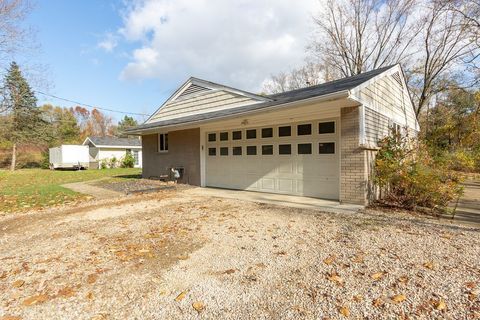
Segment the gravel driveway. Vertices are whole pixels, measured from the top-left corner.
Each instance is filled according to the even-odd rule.
[[[6,319],[156,319],[192,318],[249,319],[340,319],[344,318],[393,319],[415,318],[480,319],[480,230],[472,227],[444,223],[400,213],[369,212],[354,214],[335,214],[193,195],[187,190],[166,190],[158,193],[133,196],[121,200],[89,202],[78,208],[60,208],[44,212],[0,217],[0,316],[19,317]]]

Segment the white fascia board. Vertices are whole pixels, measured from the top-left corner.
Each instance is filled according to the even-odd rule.
[[[96,147],[95,143],[88,137],[87,137],[82,144],[82,145],[86,145],[87,141],[89,141]]]
[[[140,149],[143,147],[141,146],[121,146],[103,145],[98,145],[97,148],[112,149]]]

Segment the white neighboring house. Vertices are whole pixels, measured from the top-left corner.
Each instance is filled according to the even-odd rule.
[[[99,164],[101,160],[107,160],[114,157],[118,160],[121,160],[127,153],[131,153],[135,159],[135,163],[134,167],[138,168],[142,168],[142,146],[140,138],[128,138],[106,137],[87,137],[82,144],[89,147],[90,163],[95,163]]]

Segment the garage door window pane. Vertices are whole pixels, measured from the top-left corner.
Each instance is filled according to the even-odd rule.
[[[273,145],[263,145],[262,148],[262,155],[273,155]]]
[[[233,155],[242,155],[242,147],[233,147],[232,152]]]
[[[311,129],[311,124],[302,124],[297,126],[297,135],[310,135],[312,130]]]
[[[283,127],[279,127],[279,135],[280,137],[284,137],[291,136],[291,126],[281,126]]]
[[[319,154],[334,154],[335,152],[335,143],[331,142],[332,143],[319,143]]]
[[[335,133],[335,122],[331,121],[332,122],[323,122],[319,123],[319,134],[322,134]]]
[[[262,132],[262,138],[269,138],[273,137],[273,128],[263,128],[261,132]]]
[[[228,156],[228,147],[221,147],[220,150],[220,155],[223,156]]]
[[[216,141],[216,135],[215,133],[212,133],[208,134],[208,140],[209,142],[213,142]]]
[[[221,132],[220,135],[220,141],[228,141],[228,132]]]
[[[232,139],[235,140],[241,140],[242,138],[242,132],[240,131],[233,131],[232,134]]]
[[[308,144],[298,144],[298,154],[312,154],[312,146],[309,142]]]
[[[209,148],[208,151],[209,156],[216,156],[216,148]]]
[[[248,130],[247,129],[246,134],[247,139],[255,139],[256,137],[256,129],[250,129],[252,130]]]
[[[282,155],[290,155],[291,153],[291,145],[289,144],[281,144],[283,145],[279,145],[279,154]]]
[[[255,146],[247,146],[247,155],[256,155],[257,153],[257,147]]]

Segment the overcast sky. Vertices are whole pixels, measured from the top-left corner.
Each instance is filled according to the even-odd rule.
[[[312,32],[312,18],[319,10],[318,0],[240,0],[236,1],[214,0],[199,0],[71,1],[52,0],[39,2],[28,22],[38,30],[38,39],[43,49],[38,59],[48,66],[53,87],[51,93],[83,102],[132,112],[151,113],[180,85],[190,76],[194,76],[256,92],[260,91],[263,81],[271,75],[301,65],[305,58],[305,49]],[[55,104],[66,104],[59,101],[50,100]]]

